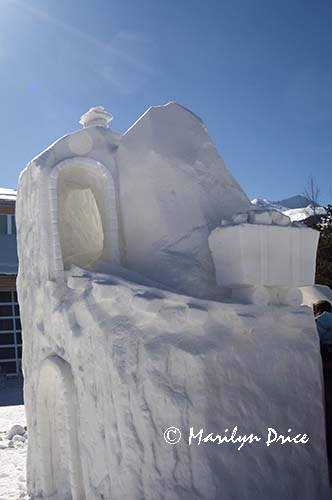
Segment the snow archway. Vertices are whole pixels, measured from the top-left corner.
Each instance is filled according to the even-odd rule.
[[[76,264],[84,267],[88,267],[101,258],[104,246],[104,232],[101,218],[96,199],[91,189],[85,185],[73,180],[67,180],[66,171],[64,174],[59,176],[59,230],[60,242],[62,250],[63,262],[65,270],[71,264]]]
[[[100,163],[92,159],[77,157],[72,159],[62,161],[53,170],[50,181],[51,209],[54,250],[53,261],[54,275],[58,275],[73,264],[91,269],[99,260],[119,262],[119,251],[118,218],[114,180],[110,172]]]
[[[58,498],[76,500],[85,500],[78,436],[77,415],[77,397],[70,365],[58,356],[52,356],[44,361],[40,370],[37,397],[37,406],[38,450],[40,465],[42,490],[46,498],[53,498],[54,494]]]

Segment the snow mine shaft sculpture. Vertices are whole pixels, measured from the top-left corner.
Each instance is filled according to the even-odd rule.
[[[200,118],[181,106],[171,103],[150,108],[123,136],[107,128],[111,117],[102,107],[93,108],[80,119],[84,128],[61,138],[28,164],[20,176],[17,203],[19,258],[18,288],[24,335],[25,400],[29,434],[27,481],[31,498],[59,500],[235,500],[326,499],[328,481],[319,343],[310,309],[301,305],[303,287],[313,286],[317,233],[311,229],[292,225],[287,217],[275,211],[256,211],[220,158]],[[262,436],[261,442],[246,443],[239,451],[236,444],[188,442],[189,431],[228,435],[236,425],[238,434]],[[269,426],[283,435],[308,434],[308,444],[265,444]],[[166,443],[163,432],[171,426],[181,429],[182,440],[174,445]]]

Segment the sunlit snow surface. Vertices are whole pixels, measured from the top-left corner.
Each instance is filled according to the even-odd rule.
[[[282,212],[286,215],[293,221],[302,221],[314,215],[314,211],[312,207],[308,206],[303,208],[292,209],[284,211]],[[321,215],[325,214],[326,211],[325,211],[324,207],[317,207],[315,211],[316,215]]]

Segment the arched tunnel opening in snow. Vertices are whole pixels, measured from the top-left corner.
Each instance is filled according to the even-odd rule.
[[[84,267],[90,267],[101,258],[104,244],[104,233],[100,214],[94,194],[90,188],[73,182],[63,184],[59,194],[59,219],[60,239],[65,269],[74,264]]]
[[[99,261],[110,261],[117,258],[117,241],[112,241],[116,235],[117,229],[115,222],[117,218],[116,210],[115,201],[111,199],[114,192],[114,186],[109,186],[112,177],[99,167],[92,164],[81,162],[77,159],[59,170],[57,186],[58,200],[58,230],[64,270],[68,269],[73,265],[85,268],[93,269]]]

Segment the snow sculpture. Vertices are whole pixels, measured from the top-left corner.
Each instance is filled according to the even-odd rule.
[[[263,306],[254,298],[272,284],[287,295],[290,286],[308,284],[313,269],[288,280],[287,269],[293,270],[293,249],[277,255],[273,248],[263,254],[262,242],[276,241],[276,230],[283,243],[310,234],[288,225],[288,220],[275,213],[253,214],[249,201],[221,160],[201,120],[183,107],[172,103],[149,109],[123,136],[107,128],[111,116],[101,107],[93,108],[80,119],[85,128],[61,138],[31,162],[20,176],[17,203],[19,265],[18,288],[24,339],[25,400],[29,435],[28,464],[28,490],[32,497],[47,500],[228,500],[287,499],[317,500],[327,498],[328,482],[319,344],[310,308],[281,306],[288,298]],[[269,428],[291,439],[300,434],[310,436],[307,443],[268,443]],[[310,249],[302,256],[312,265],[316,237],[309,235]],[[272,259],[284,260],[280,281],[273,272]],[[227,291],[234,286],[245,291],[231,300]],[[210,434],[219,436],[213,444],[203,439]],[[243,237],[251,249],[247,256]],[[257,262],[264,262],[264,269],[257,268]]]

